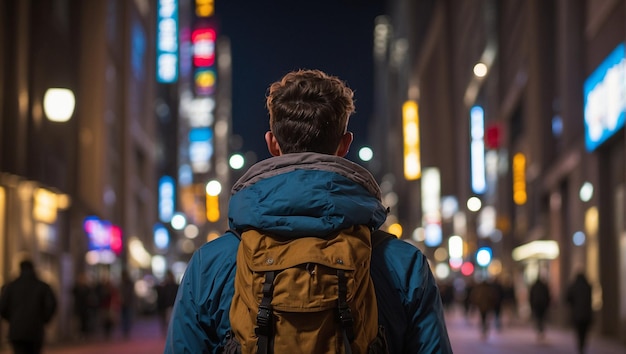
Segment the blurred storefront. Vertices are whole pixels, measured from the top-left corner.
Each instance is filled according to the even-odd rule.
[[[47,282],[58,295],[71,285],[72,264],[69,255],[61,250],[65,238],[61,236],[64,231],[63,215],[69,204],[69,197],[65,194],[59,192],[42,185],[34,181],[25,180],[17,176],[4,173],[0,173],[0,284],[4,284],[19,275],[19,262],[27,258],[32,260],[37,266],[37,272],[41,279]],[[56,338],[61,327],[70,323],[65,313],[60,313],[55,324],[48,329],[52,336]],[[69,299],[61,297],[58,304],[61,309],[67,309]]]

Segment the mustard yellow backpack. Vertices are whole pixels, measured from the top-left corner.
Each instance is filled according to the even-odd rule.
[[[374,287],[370,275],[370,266],[372,245],[371,234],[367,226],[355,226],[324,238],[308,237],[285,239],[256,230],[247,230],[240,235],[235,282],[235,290],[230,311],[231,332],[222,353],[279,354],[336,354],[364,354],[387,353],[387,347],[383,328],[379,326],[377,305]]]

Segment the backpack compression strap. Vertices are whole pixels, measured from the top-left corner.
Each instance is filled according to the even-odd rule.
[[[267,354],[271,352],[270,338],[272,338],[272,327],[273,325],[271,301],[273,296],[273,285],[275,274],[273,271],[265,272],[265,279],[263,287],[263,297],[257,313],[257,327],[254,331],[258,337],[257,344],[257,354]]]
[[[347,303],[347,282],[344,270],[337,270],[338,282],[338,314],[342,329],[345,349],[345,354],[352,354],[351,345],[350,343],[354,340],[355,336],[353,327],[354,323],[350,308]]]

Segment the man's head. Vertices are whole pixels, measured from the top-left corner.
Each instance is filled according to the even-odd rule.
[[[20,262],[19,266],[22,273],[31,272],[35,271],[34,270],[34,265],[32,261],[28,259],[25,259]]]
[[[354,112],[353,91],[349,88],[337,77],[330,76],[318,70],[297,70],[289,73],[269,87],[267,98],[267,107],[270,118],[270,130],[265,137],[270,153],[275,156],[288,153],[307,152],[314,152],[333,155],[345,156],[352,141],[352,133],[347,131],[347,126],[350,115]]]

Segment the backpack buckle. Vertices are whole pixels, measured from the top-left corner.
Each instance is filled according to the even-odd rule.
[[[266,306],[261,305],[258,310],[257,317],[257,327],[254,332],[259,336],[263,335],[264,336],[270,336],[270,327],[272,312],[271,308]]]
[[[352,327],[354,323],[354,320],[351,314],[351,309],[348,307],[344,308],[339,310],[339,319],[341,323],[344,328]]]

